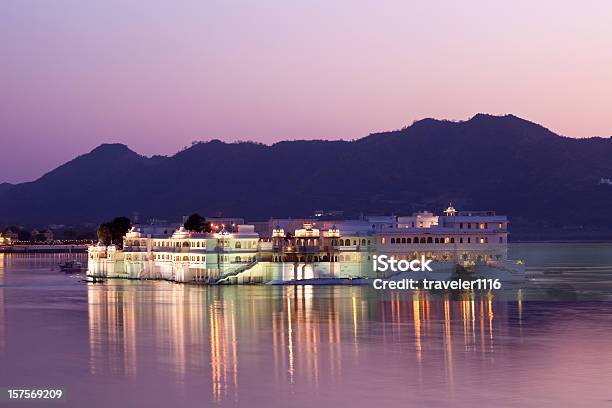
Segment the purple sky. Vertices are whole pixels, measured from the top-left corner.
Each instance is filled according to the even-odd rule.
[[[358,138],[375,131],[396,129],[424,117],[465,119],[476,113],[514,113],[569,136],[612,135],[612,3],[608,0],[583,2],[554,0],[500,2],[490,1],[355,1],[230,1],[1,0],[0,5],[0,168],[0,183],[33,180],[50,169],[104,142],[123,142],[141,154],[171,154],[195,140],[211,139],[272,141],[299,138]]]

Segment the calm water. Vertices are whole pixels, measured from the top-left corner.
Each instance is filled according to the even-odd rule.
[[[50,268],[60,260],[60,256],[0,256],[0,387],[51,386],[66,389],[67,401],[50,405],[75,407],[152,406],[328,407],[447,406],[463,407],[482,406],[595,406],[612,407],[612,244],[519,244],[511,247],[511,257],[528,260],[530,280],[522,287],[509,287],[494,293],[379,292],[366,287],[273,287],[261,286],[201,287],[163,282],[114,281],[92,285]]]

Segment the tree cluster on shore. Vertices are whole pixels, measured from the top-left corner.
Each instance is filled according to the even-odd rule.
[[[190,215],[183,225],[186,230],[196,232],[212,232],[211,224],[207,222],[205,218],[199,214],[195,213]]]
[[[99,242],[105,245],[113,244],[121,248],[123,244],[123,236],[128,232],[131,227],[131,222],[129,218],[121,216],[115,218],[111,221],[106,223],[100,224],[97,229],[97,237]]]

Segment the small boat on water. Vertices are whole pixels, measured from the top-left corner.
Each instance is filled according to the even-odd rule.
[[[76,260],[68,260],[58,264],[60,270],[66,273],[79,273],[85,271],[87,268],[84,264]]]
[[[107,280],[103,277],[97,276],[85,276],[87,277],[83,280],[86,282],[91,283],[102,283],[106,281]]]

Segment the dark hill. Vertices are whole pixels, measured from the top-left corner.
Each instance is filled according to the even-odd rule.
[[[0,201],[0,223],[49,223],[105,220],[116,215],[139,212],[142,218],[178,219],[182,215],[196,211],[207,214],[241,215],[249,219],[264,219],[271,216],[304,216],[320,208],[340,209],[353,216],[363,213],[408,213],[424,209],[439,210],[451,201],[460,209],[492,209],[510,216],[518,229],[533,230],[544,228],[567,231],[597,229],[612,230],[612,186],[598,183],[601,178],[612,178],[612,140],[600,138],[575,139],[559,136],[541,126],[511,115],[497,116],[479,114],[464,123],[425,119],[401,130],[374,134],[355,141],[284,141],[270,146],[252,143],[226,143],[216,140],[197,144],[170,157],[145,158],[121,145],[104,145],[59,167],[33,182],[16,185],[5,190]]]
[[[7,191],[14,186],[13,185],[13,184],[8,183],[4,182],[5,183],[0,183],[0,194],[1,194]]]

